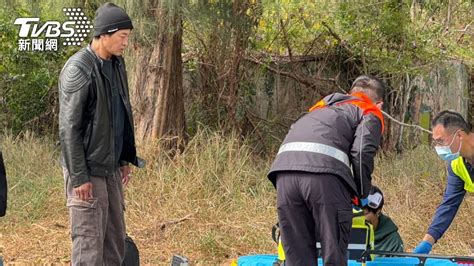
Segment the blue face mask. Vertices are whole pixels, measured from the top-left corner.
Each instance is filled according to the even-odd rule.
[[[460,155],[460,151],[462,144],[462,142],[460,142],[459,148],[457,152],[456,153],[452,153],[450,147],[453,143],[456,135],[458,131],[454,133],[454,135],[452,140],[450,144],[445,146],[435,146],[435,149],[440,158],[445,161],[451,161],[457,159]]]

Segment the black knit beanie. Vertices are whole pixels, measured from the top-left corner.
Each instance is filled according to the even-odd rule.
[[[132,22],[130,18],[122,8],[112,3],[108,2],[99,7],[96,11],[94,21],[94,37],[100,36],[101,34],[112,33],[119,30],[124,29],[133,29]]]

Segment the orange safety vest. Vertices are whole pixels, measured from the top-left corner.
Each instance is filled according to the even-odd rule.
[[[384,120],[383,115],[381,111],[371,100],[368,96],[361,92],[355,92],[350,94],[350,95],[355,97],[358,99],[353,99],[336,103],[336,105],[349,104],[355,105],[363,110],[363,115],[365,115],[371,113],[375,115],[381,121],[382,127],[382,133],[384,129]],[[313,111],[319,108],[325,107],[328,105],[323,101],[325,100],[320,100],[313,106],[309,109],[309,112]]]

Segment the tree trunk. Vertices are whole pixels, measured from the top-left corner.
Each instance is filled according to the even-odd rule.
[[[242,73],[240,68],[243,55],[243,40],[242,31],[239,27],[235,27],[235,36],[234,45],[232,53],[229,77],[228,82],[228,96],[227,101],[229,126],[235,129],[240,131],[238,124],[236,115],[237,111],[238,97],[240,77]],[[234,16],[241,16],[240,12],[243,12],[239,5],[239,1],[234,2],[233,12]]]
[[[248,20],[246,13],[249,7],[249,1],[233,1],[232,14],[241,23],[239,24],[233,23],[232,29],[234,37],[233,43],[232,55],[230,59],[229,74],[227,81],[228,92],[227,95],[228,123],[227,125],[238,131],[238,135],[242,133],[242,129],[237,117],[237,106],[239,102],[239,84],[243,74],[243,70],[241,66],[248,40],[248,29],[245,29],[245,21]]]
[[[155,40],[152,48],[143,47],[139,51],[136,72],[136,84],[133,95],[133,100],[137,109],[137,137],[140,139],[162,140],[162,148],[167,150],[182,149],[186,140],[185,127],[184,102],[182,79],[182,59],[181,55],[182,43],[182,18],[179,10],[171,9],[160,2],[155,12],[159,25]]]

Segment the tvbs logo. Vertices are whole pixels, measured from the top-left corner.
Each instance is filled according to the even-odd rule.
[[[74,45],[80,46],[93,27],[88,19],[82,11],[81,8],[64,8],[63,11],[68,19],[62,23],[58,21],[47,21],[43,23],[40,22],[40,18],[17,18],[13,24],[20,26],[19,33],[19,50],[38,51],[46,43],[48,44],[55,43],[55,48],[48,50],[57,50],[57,43],[59,38],[63,39],[63,46]],[[43,43],[43,45],[38,45],[39,43]]]

